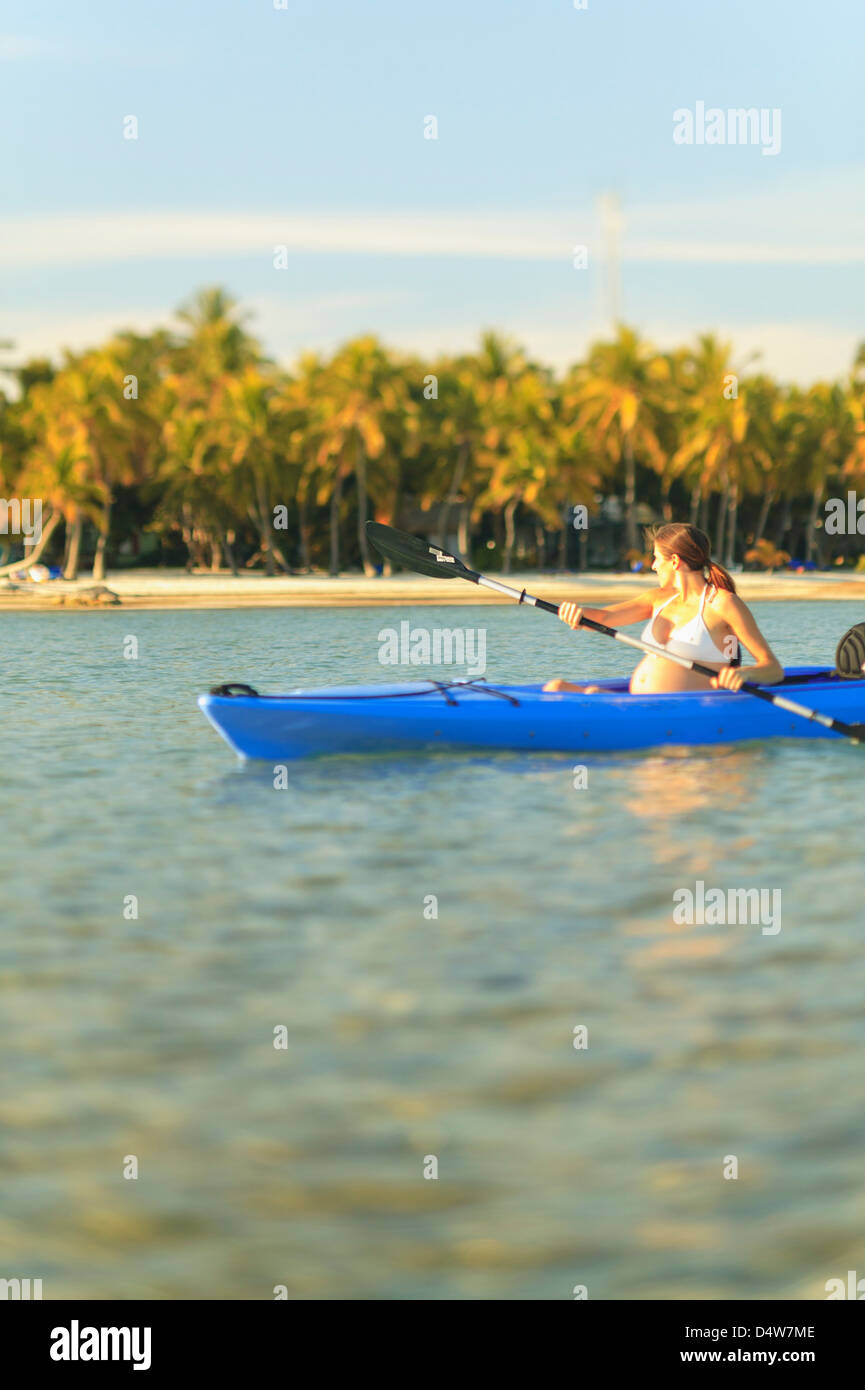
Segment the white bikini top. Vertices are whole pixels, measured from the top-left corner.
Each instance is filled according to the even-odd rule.
[[[655,618],[677,597],[675,593],[655,612],[643,631],[642,640],[665,650],[693,661],[716,664],[720,661],[731,665],[738,655],[738,642],[736,638],[736,657],[729,658],[719,649],[711,635],[704,618],[703,612],[710,585],[706,584],[702,593],[698,613],[689,621],[671,632],[665,644],[661,643],[654,635]]]

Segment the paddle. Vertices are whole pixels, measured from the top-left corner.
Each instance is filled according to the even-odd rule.
[[[437,578],[459,578],[496,591],[558,616],[559,605],[541,599],[485,576],[469,568],[456,556],[421,539],[380,523],[368,521],[366,525],[369,540],[383,556],[419,573]],[[849,724],[808,708],[781,695],[747,682],[740,687],[741,692],[752,695],[785,711],[816,723],[856,742],[865,742],[865,723]],[[712,668],[679,656],[596,621],[581,616],[580,625],[648,654],[662,657],[680,666],[711,678],[718,674]]]

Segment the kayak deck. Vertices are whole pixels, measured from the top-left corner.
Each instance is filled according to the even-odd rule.
[[[242,758],[281,761],[323,754],[376,752],[448,747],[565,752],[609,751],[670,746],[693,746],[772,738],[838,738],[834,733],[745,693],[710,691],[631,696],[626,679],[596,680],[600,693],[544,692],[539,684],[493,685],[478,681],[451,681],[297,689],[278,695],[210,693],[197,702],[210,723]],[[803,667],[787,670],[784,686],[769,687],[825,714],[850,722],[865,719],[865,681],[842,680],[828,667]]]

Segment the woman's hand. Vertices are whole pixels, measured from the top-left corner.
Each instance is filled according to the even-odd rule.
[[[749,678],[749,672],[740,667],[727,666],[722,668],[710,683],[714,689],[722,688],[737,692]]]
[[[559,606],[558,617],[570,627],[575,630],[579,627],[583,609],[579,606],[572,602],[565,602]]]

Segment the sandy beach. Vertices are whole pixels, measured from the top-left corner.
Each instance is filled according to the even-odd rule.
[[[0,611],[83,610],[100,611],[118,607],[147,610],[291,607],[341,607],[461,604],[502,604],[514,601],[466,582],[436,580],[404,573],[389,578],[347,573],[339,576],[317,575],[268,577],[257,573],[235,577],[228,573],[192,573],[179,569],[113,571],[101,587],[88,575],[75,582],[53,581],[42,583],[0,581]],[[615,602],[653,585],[652,577],[625,573],[589,572],[583,574],[521,573],[505,577],[508,584],[554,601],[579,598],[595,606]],[[843,576],[834,574],[745,573],[736,576],[737,588],[745,601],[847,599],[865,602],[865,574],[855,575],[848,571]]]

